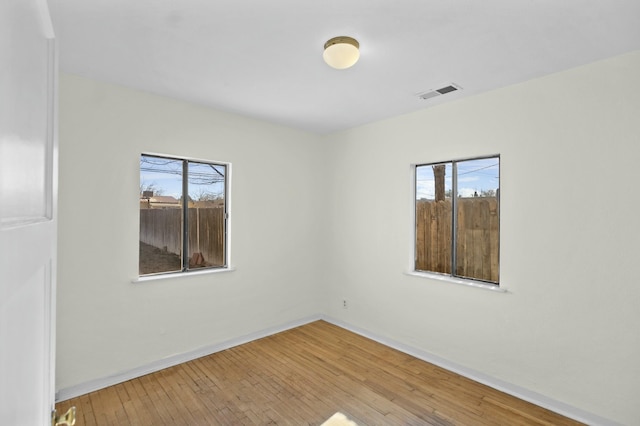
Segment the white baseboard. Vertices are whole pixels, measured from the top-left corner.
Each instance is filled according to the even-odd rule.
[[[427,352],[376,334],[325,315],[318,314],[314,316],[290,322],[216,344],[203,347],[195,350],[165,358],[139,367],[103,378],[93,380],[66,388],[61,389],[56,392],[56,402],[60,402],[117,384],[227,349],[319,320],[323,320],[407,354],[516,397],[591,426],[620,426],[620,424],[553,399],[538,393],[487,375],[452,362]]]
[[[618,423],[548,397],[538,393],[504,381],[446,360],[438,356],[384,337],[322,314],[321,319],[325,321],[350,331],[422,360],[430,363],[513,396],[580,422],[594,426],[622,426]]]
[[[243,344],[303,325],[322,319],[320,315],[313,316],[266,329],[216,344],[206,346],[195,350],[180,354],[171,356],[139,367],[102,378],[96,379],[66,388],[61,389],[56,392],[56,402],[60,402],[111,386],[183,363]]]

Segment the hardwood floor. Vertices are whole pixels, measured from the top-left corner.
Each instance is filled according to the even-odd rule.
[[[57,404],[58,413],[75,404],[78,410],[77,426],[88,425],[318,425],[339,411],[360,425],[573,425],[578,423],[385,346],[323,321],[309,324],[129,381]]]

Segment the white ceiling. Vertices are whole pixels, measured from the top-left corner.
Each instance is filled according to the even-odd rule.
[[[63,71],[153,92],[317,133],[327,133],[402,114],[624,53],[640,49],[640,0],[253,0],[48,0],[60,48],[60,66]],[[352,69],[338,71],[327,66],[322,59],[323,43],[328,39],[343,34],[360,40],[361,59]],[[424,101],[415,94],[452,83],[464,90]]]

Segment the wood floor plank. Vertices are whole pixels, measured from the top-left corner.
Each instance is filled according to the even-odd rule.
[[[61,413],[74,404],[78,409],[78,426],[103,425],[319,425],[337,411],[342,412],[360,425],[430,425],[442,426],[459,425],[576,425],[580,424],[543,408],[518,399],[323,321],[312,323],[226,350],[67,401],[59,402],[56,407]]]

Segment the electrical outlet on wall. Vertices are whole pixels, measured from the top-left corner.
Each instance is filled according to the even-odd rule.
[[[347,301],[346,299],[343,299],[343,309],[347,309],[348,308]]]

